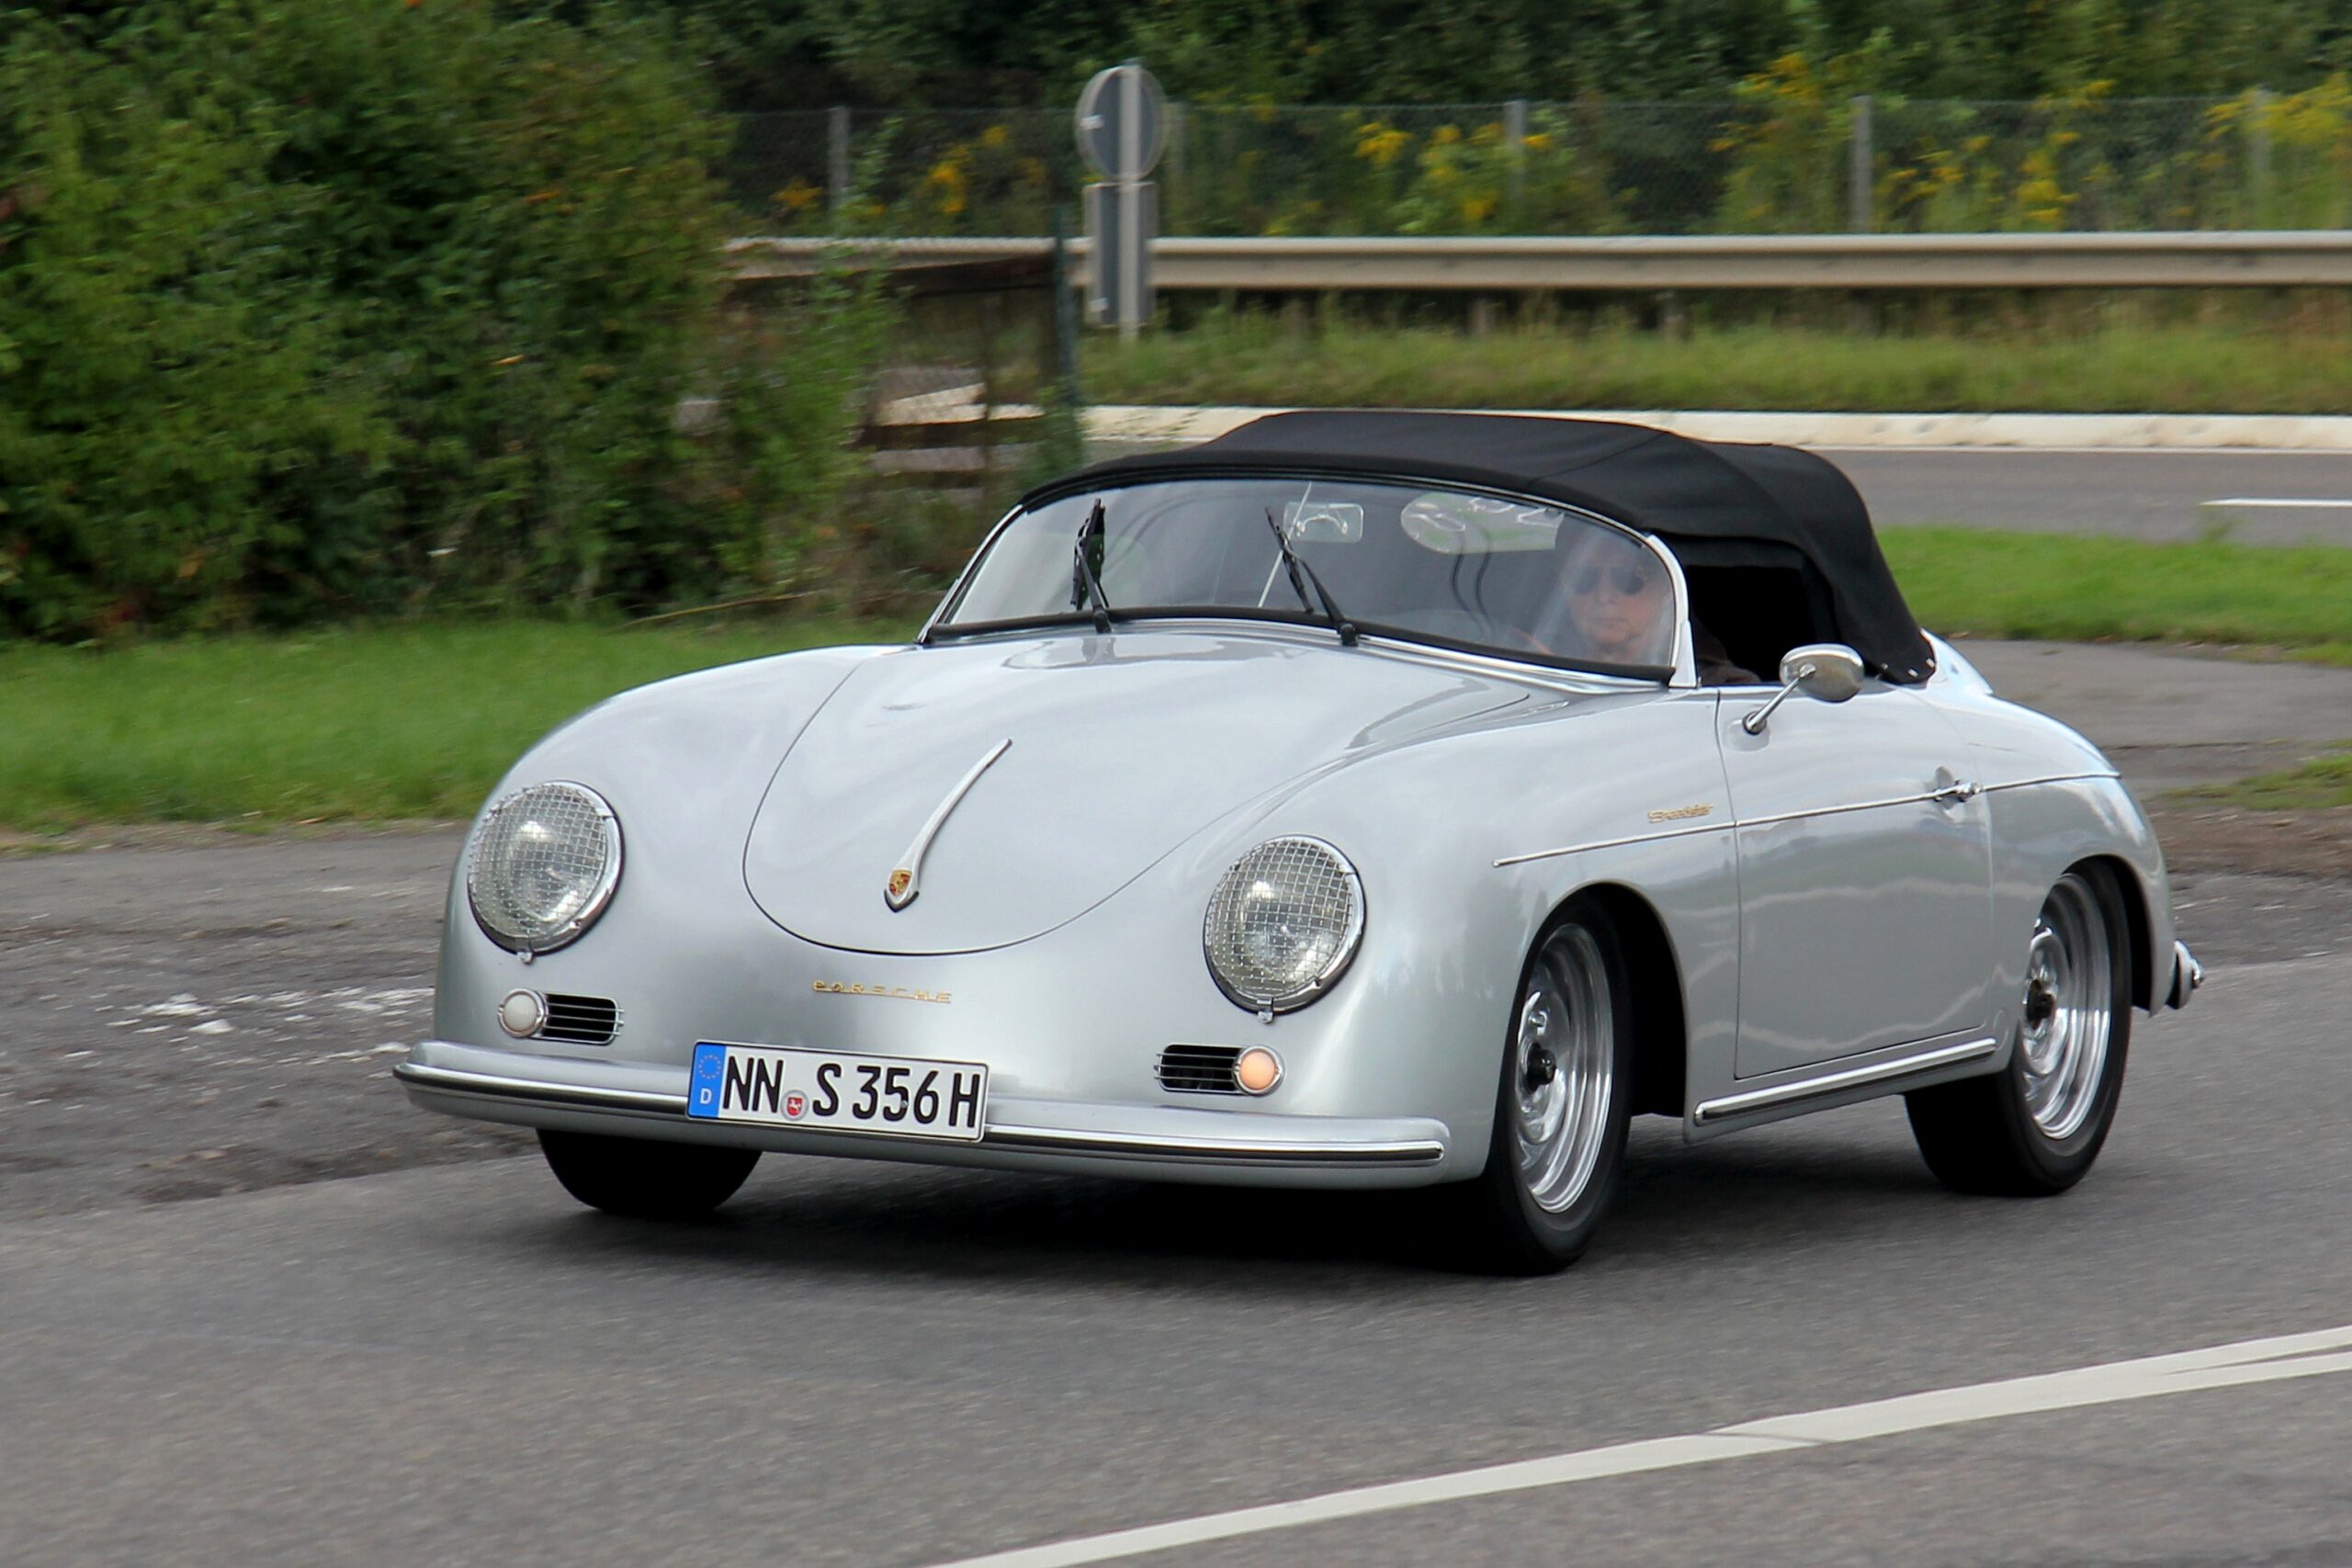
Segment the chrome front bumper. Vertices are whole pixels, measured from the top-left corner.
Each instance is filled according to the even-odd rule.
[[[2177,1010],[2185,1007],[2192,995],[2204,983],[2204,972],[2201,965],[2185,943],[2176,941],[2174,944],[2174,970],[2165,1005],[2169,1008]]]
[[[801,1153],[1039,1170],[1087,1170],[1188,1180],[1306,1185],[1418,1185],[1460,1173],[1443,1169],[1451,1145],[1447,1126],[1432,1118],[1360,1119],[1164,1105],[1056,1101],[990,1096],[985,1136],[968,1144],[704,1120],[686,1116],[686,1069],[615,1061],[583,1061],[427,1040],[391,1069],[413,1102],[425,1109],[480,1120]]]

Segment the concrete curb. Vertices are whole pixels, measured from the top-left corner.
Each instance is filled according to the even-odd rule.
[[[1642,423],[1700,438],[1814,446],[1933,449],[2245,451],[2352,452],[2352,416],[1971,413],[1853,413],[1643,410],[1494,410],[1533,417],[1571,417]],[[1184,444],[1208,440],[1262,415],[1287,411],[1272,407],[1102,405],[1086,411],[1086,434],[1092,441]]]

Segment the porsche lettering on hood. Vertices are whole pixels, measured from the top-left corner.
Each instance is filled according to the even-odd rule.
[[[1112,894],[1194,832],[1236,807],[1304,773],[1532,698],[1523,684],[1442,667],[1265,636],[1161,631],[1145,638],[1050,637],[907,649],[857,666],[805,728],[784,757],[749,833],[744,871],[751,894],[772,920],[806,940],[849,950],[910,954],[971,951],[1019,942],[1065,923]],[[894,873],[904,870],[910,886],[891,894]]]

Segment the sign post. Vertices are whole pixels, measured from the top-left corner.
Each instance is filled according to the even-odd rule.
[[[1132,61],[1097,73],[1082,93],[1075,118],[1080,153],[1105,180],[1085,187],[1085,215],[1091,248],[1089,316],[1097,324],[1116,323],[1123,340],[1132,340],[1153,310],[1148,261],[1159,219],[1158,186],[1147,178],[1163,151],[1170,117],[1167,101],[1156,80],[1139,62]]]

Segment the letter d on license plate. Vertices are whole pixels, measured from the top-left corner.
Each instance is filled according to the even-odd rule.
[[[688,1113],[696,1119],[977,1142],[985,1133],[987,1070],[981,1064],[861,1055],[703,1042],[695,1047],[688,1096]]]

